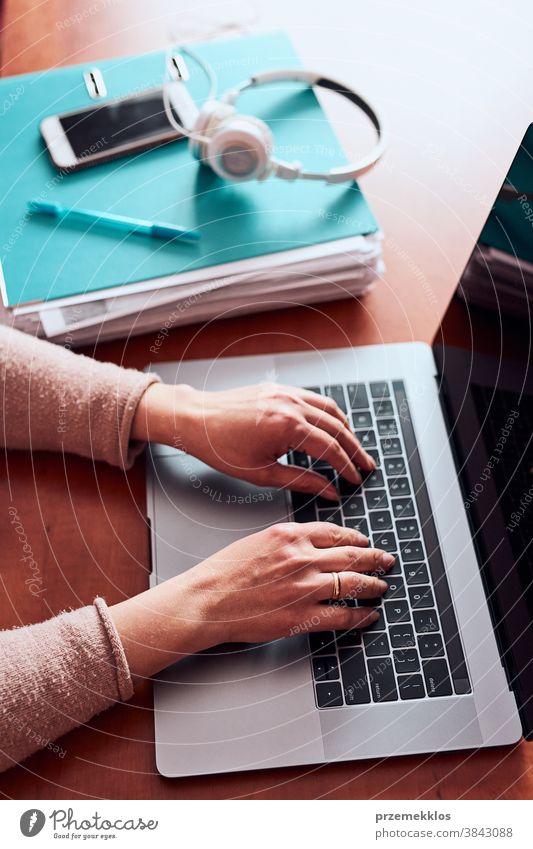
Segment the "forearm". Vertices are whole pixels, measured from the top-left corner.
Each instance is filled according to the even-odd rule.
[[[101,599],[95,605],[58,616],[46,622],[0,633],[0,771],[8,768],[118,701],[132,696],[133,687],[125,655],[107,607]]]
[[[131,431],[137,407],[148,386],[158,380],[157,376],[120,368],[115,365],[96,361],[52,344],[4,327],[0,327],[0,403],[2,410],[2,428],[0,432],[0,443],[9,448],[63,451],[75,453],[128,468],[142,447],[142,443],[135,444]]]

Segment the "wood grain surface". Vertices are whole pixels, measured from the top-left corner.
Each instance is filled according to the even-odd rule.
[[[337,2],[326,15],[323,4],[269,2],[192,4],[157,0],[4,0],[0,49],[4,76],[156,48],[175,40],[244,31],[249,27],[287,27],[307,64],[344,78],[372,98],[387,118],[390,132],[389,154],[362,184],[383,228],[387,273],[361,303],[346,300],[311,308],[297,307],[173,330],[161,350],[159,360],[235,355],[411,340],[430,342],[506,168],[532,113],[531,12],[526,1],[504,7],[491,2],[449,2],[441,8],[416,0],[407,5],[388,0],[379,3]],[[399,758],[183,780],[163,780],[155,770],[151,687],[146,684],[129,703],[114,708],[59,741],[65,756],[43,751],[0,777],[0,793],[6,798],[380,798],[385,799],[532,798],[533,747],[523,743],[511,748]],[[1,458],[0,497],[2,540],[0,628],[36,622],[65,609],[87,604],[99,593],[112,603],[147,587],[148,545],[144,520],[144,467],[141,459],[129,474],[78,458],[8,452]],[[38,599],[28,593],[22,579],[19,543],[8,522],[7,507],[15,505],[43,576],[45,591]],[[150,361],[151,335],[90,350],[94,356],[140,368]],[[359,147],[350,112],[327,102],[345,148],[355,154]]]

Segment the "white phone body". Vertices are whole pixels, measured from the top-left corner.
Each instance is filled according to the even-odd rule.
[[[97,108],[105,108],[115,103],[122,103],[135,100],[151,93],[157,94],[162,91],[163,86],[143,91],[136,95],[118,99],[114,101],[105,101],[98,105],[46,117],[40,124],[40,131],[47,147],[53,163],[59,170],[76,170],[156,146],[179,137],[175,128],[168,122],[168,129],[102,150],[93,145],[94,151],[89,146],[82,156],[77,155],[70,143],[68,135],[61,122],[62,118],[94,112]],[[173,111],[178,117],[178,122],[187,129],[192,128],[198,114],[198,110],[184,83],[179,81],[166,84],[169,101]]]

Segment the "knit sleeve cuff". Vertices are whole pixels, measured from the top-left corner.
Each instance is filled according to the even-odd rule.
[[[107,451],[108,455],[105,459],[114,466],[119,466],[124,469],[130,469],[136,458],[144,449],[147,443],[131,439],[131,431],[136,410],[142,397],[148,388],[154,383],[160,383],[161,379],[152,372],[145,373],[136,371],[132,369],[118,369],[115,373],[118,377],[116,392],[117,408],[117,439],[110,440],[106,445],[101,447],[103,451]],[[107,365],[107,370],[111,373],[111,368]]]
[[[121,699],[125,701],[129,699],[133,694],[134,689],[128,664],[124,649],[119,635],[109,611],[107,604],[102,598],[98,597],[94,600],[94,605],[99,613],[102,623],[105,629],[116,666],[117,688]]]

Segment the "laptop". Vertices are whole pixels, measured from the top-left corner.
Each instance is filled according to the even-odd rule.
[[[410,343],[159,364],[156,371],[168,382],[184,382],[212,390],[275,379],[332,396],[349,417],[359,440],[379,464],[356,492],[317,459],[298,452],[288,459],[305,467],[312,463],[337,483],[341,497],[340,508],[299,493],[257,488],[226,476],[168,446],[151,445],[148,466],[148,517],[151,530],[152,585],[169,579],[237,539],[277,522],[323,520],[361,529],[379,547],[397,555],[384,598],[357,603],[381,608],[379,621],[362,632],[302,633],[266,644],[223,645],[177,663],[157,676],[154,689],[156,756],[158,771],[169,777],[268,768],[512,744],[522,736],[533,739],[533,584],[533,377],[530,372],[531,326],[530,302],[533,297],[533,226],[527,216],[533,187],[533,124],[524,138],[431,346]]]

